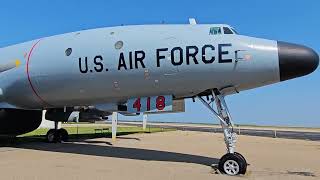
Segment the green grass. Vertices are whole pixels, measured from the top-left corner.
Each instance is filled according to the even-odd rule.
[[[95,126],[85,126],[82,124],[77,128],[76,126],[72,127],[62,127],[67,130],[69,134],[69,140],[71,141],[75,141],[87,139],[104,138],[110,138],[112,137],[111,128],[110,126],[108,131],[104,131],[103,133],[97,132],[95,132],[95,129],[102,129],[107,128],[109,127],[97,125]],[[0,137],[0,146],[8,146],[21,144],[28,143],[38,142],[42,142],[46,141],[46,135],[49,129],[38,129],[34,131],[14,138],[7,138],[1,139]],[[117,136],[121,136],[140,133],[153,133],[160,132],[175,131],[175,129],[151,128],[148,127],[146,131],[143,131],[142,127],[130,126],[127,127],[118,127],[117,134]]]
[[[101,134],[100,132],[96,132],[95,129],[99,129],[108,128],[104,126],[94,126],[92,127],[64,127],[68,132],[71,138],[77,136],[83,136],[85,135],[90,136],[94,135],[98,136],[100,135],[107,136],[111,136],[111,127],[109,127],[109,131],[105,131]],[[141,127],[129,126],[131,127],[118,127],[117,131],[117,135],[123,135],[141,133],[152,133],[170,131],[174,131],[174,129],[153,128],[147,128],[146,132]],[[20,136],[18,137],[38,137],[45,136],[49,129],[38,129],[34,131]]]

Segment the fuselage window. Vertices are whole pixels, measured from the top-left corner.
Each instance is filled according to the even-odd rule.
[[[72,53],[72,48],[68,48],[67,50],[66,48],[65,54],[66,56],[70,56]]]
[[[210,33],[208,34],[213,35],[218,35],[222,34],[221,28],[219,27],[213,27],[211,28],[210,29]]]
[[[224,33],[225,34],[233,34],[233,32],[227,27],[223,27]]]
[[[120,49],[122,48],[124,44],[123,41],[117,41],[115,44],[115,49],[119,50]]]

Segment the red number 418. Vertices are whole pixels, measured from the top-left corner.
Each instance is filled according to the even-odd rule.
[[[162,111],[166,106],[165,102],[166,100],[164,96],[158,96],[156,99],[156,106],[157,110]],[[133,108],[134,108],[139,112],[140,112],[142,107],[141,102],[141,98],[137,98],[135,102],[133,104]],[[150,111],[151,109],[151,99],[152,98],[148,97],[146,103],[146,107],[147,111]]]

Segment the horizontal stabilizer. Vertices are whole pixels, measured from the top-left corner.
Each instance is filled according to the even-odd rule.
[[[17,67],[20,66],[21,62],[18,60],[14,60],[16,61],[13,61],[9,63],[5,64],[1,64],[0,67],[0,73],[4,72]]]

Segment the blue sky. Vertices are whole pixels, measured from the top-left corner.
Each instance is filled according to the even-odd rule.
[[[195,17],[199,23],[225,23],[234,26],[241,34],[302,44],[312,47],[319,53],[320,49],[320,22],[319,17],[320,1],[312,0],[299,1],[295,0],[271,0],[265,1],[248,0],[244,1],[184,0],[179,1],[167,0],[137,0],[133,1],[125,0],[92,0],[88,1],[70,0],[35,0],[31,1],[11,0],[2,0],[0,8],[0,47],[46,36],[85,29],[109,26],[135,24],[157,24],[163,22],[170,24],[181,24],[188,23],[188,17]],[[320,94],[320,69],[312,75],[282,83],[240,93],[227,98],[235,123],[246,124],[280,125],[320,127]],[[192,122],[213,123],[217,122],[199,102],[193,103],[187,100],[187,113],[151,116],[151,120],[164,120],[182,122]],[[142,118],[138,117],[133,119],[137,120]]]

